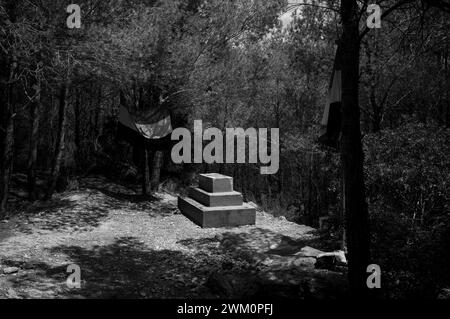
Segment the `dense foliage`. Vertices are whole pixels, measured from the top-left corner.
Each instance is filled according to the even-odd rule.
[[[450,223],[449,214],[450,210],[449,193],[450,167],[448,163],[448,155],[450,151],[450,131],[439,126],[426,127],[422,124],[406,123],[397,129],[389,130],[367,136],[365,141],[367,153],[366,177],[373,231],[373,249],[376,260],[380,260],[381,267],[386,270],[386,282],[393,294],[398,297],[435,297],[441,287],[448,286],[450,278],[447,271],[450,260]]]

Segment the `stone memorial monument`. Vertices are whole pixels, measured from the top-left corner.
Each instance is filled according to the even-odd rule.
[[[190,187],[188,197],[178,197],[178,207],[183,215],[187,217],[195,223],[204,228],[230,227],[255,224],[256,214],[255,208],[243,202],[242,194],[233,190],[233,179],[231,177],[216,173],[199,174],[199,187]]]

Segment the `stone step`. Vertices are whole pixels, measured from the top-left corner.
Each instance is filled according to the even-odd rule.
[[[178,196],[178,207],[183,215],[187,217],[195,223],[203,228],[232,227],[246,225],[255,225],[256,213],[255,208],[245,203],[243,205],[235,206],[229,206],[207,207],[188,197],[183,198]]]
[[[228,176],[216,173],[209,173],[207,174],[199,174],[199,187],[205,191],[210,193],[223,192],[229,192],[233,191],[233,178]]]
[[[201,204],[208,207],[227,206],[239,206],[243,204],[243,200],[242,195],[238,192],[234,191],[228,192],[219,192],[213,193],[207,192],[199,188],[189,188],[189,197],[195,200]]]

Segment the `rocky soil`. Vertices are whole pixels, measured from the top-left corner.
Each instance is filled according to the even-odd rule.
[[[257,225],[226,229],[202,229],[180,214],[176,206],[176,195],[163,191],[145,199],[132,188],[112,183],[101,177],[90,177],[82,180],[77,190],[58,194],[49,202],[38,201],[33,204],[21,199],[22,208],[7,219],[0,222],[0,298],[214,298],[218,297],[233,298],[259,296],[277,298],[338,298],[346,295],[345,267],[334,257],[320,258],[321,250],[326,249],[325,241],[312,228],[296,224],[261,211],[257,212]],[[66,282],[68,276],[67,267],[72,264],[79,265],[81,272],[81,288],[69,288]]]

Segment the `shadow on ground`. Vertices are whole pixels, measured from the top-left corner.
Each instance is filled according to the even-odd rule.
[[[137,193],[130,194],[118,192],[111,191],[106,188],[97,188],[97,187],[93,189],[95,189],[107,196],[113,198],[118,201],[124,201],[133,203],[137,204],[145,202],[155,202],[159,200],[158,198],[151,195],[135,194]]]
[[[264,228],[255,228],[247,232],[238,233],[228,232],[209,238],[179,240],[183,245],[223,260],[221,270],[212,274],[209,284],[213,291],[226,298],[245,297],[294,298],[318,299],[323,298],[344,298],[347,293],[347,282],[344,273],[314,268],[315,258],[296,255],[305,246],[317,247],[321,239],[313,236],[306,238],[295,239]],[[235,265],[248,265],[239,267]]]
[[[253,258],[257,257],[264,258],[269,255],[286,256],[293,256],[306,246],[310,246],[317,249],[330,250],[328,244],[324,244],[322,239],[318,236],[311,236],[299,238],[293,238],[264,228],[256,227],[247,232],[235,233],[237,232],[228,232],[222,233],[210,238],[192,239],[187,239],[179,241],[179,243],[188,247],[206,251],[214,251],[217,253],[227,252],[234,256],[240,256],[241,258],[245,256]]]
[[[19,292],[20,297],[34,297],[35,292],[41,292],[44,297],[73,298],[177,298],[202,296],[203,297],[213,297],[204,286],[199,286],[198,281],[207,275],[195,259],[176,251],[163,250],[159,251],[146,249],[143,244],[133,238],[125,237],[117,240],[110,245],[87,249],[76,246],[61,246],[50,249],[53,254],[65,254],[72,263],[81,266],[82,289],[68,289],[66,283],[66,279],[69,274],[66,271],[68,264],[56,266],[44,263],[34,262],[19,263],[12,261],[3,262],[8,265],[18,266],[29,270],[11,279],[14,289]]]
[[[21,271],[9,280],[19,297],[30,298],[189,298],[252,298],[256,297],[271,298],[337,298],[345,296],[345,280],[342,274],[296,267],[280,267],[256,266],[255,261],[261,253],[257,247],[248,246],[249,236],[238,233],[226,233],[213,252],[204,250],[217,240],[213,238],[194,240],[185,243],[198,249],[192,253],[185,253],[180,251],[148,249],[144,244],[132,237],[123,237],[106,246],[98,246],[88,249],[77,246],[60,246],[52,248],[50,252],[56,256],[65,255],[70,262],[60,265],[32,261],[20,262],[12,260],[3,261],[6,265],[19,267]],[[82,289],[69,289],[66,284],[67,266],[72,263],[81,266]],[[237,247],[233,249],[233,245],[243,245],[242,249]],[[258,229],[252,234],[261,234]],[[245,251],[245,255],[236,254]]]
[[[130,194],[111,191],[107,188],[94,188],[71,192],[62,198],[56,197],[48,201],[38,201],[28,207],[21,218],[16,218],[17,226],[16,230],[26,234],[30,234],[37,229],[49,231],[62,231],[72,229],[78,231],[88,231],[100,225],[103,221],[107,219],[112,210],[121,210],[125,212],[140,211],[144,211],[151,217],[157,217],[171,215],[179,213],[175,205],[167,203],[160,203],[160,199],[154,196],[145,196],[138,194]],[[0,240],[10,236],[4,237],[0,236]]]
[[[27,234],[31,233],[37,229],[51,231],[62,231],[70,228],[74,228],[80,231],[94,228],[99,226],[102,221],[108,216],[109,210],[109,206],[100,204],[88,207],[79,207],[78,204],[77,194],[72,197],[56,198],[50,201],[37,203],[27,209],[23,222],[19,223],[17,230]]]
[[[162,203],[160,198],[150,195],[145,195],[133,193],[121,193],[112,191],[106,188],[95,188],[95,190],[107,196],[107,198],[104,203],[109,209],[122,209],[128,211],[132,210],[139,211],[144,211],[151,217],[161,217],[175,214],[179,214],[177,207],[174,203]]]

